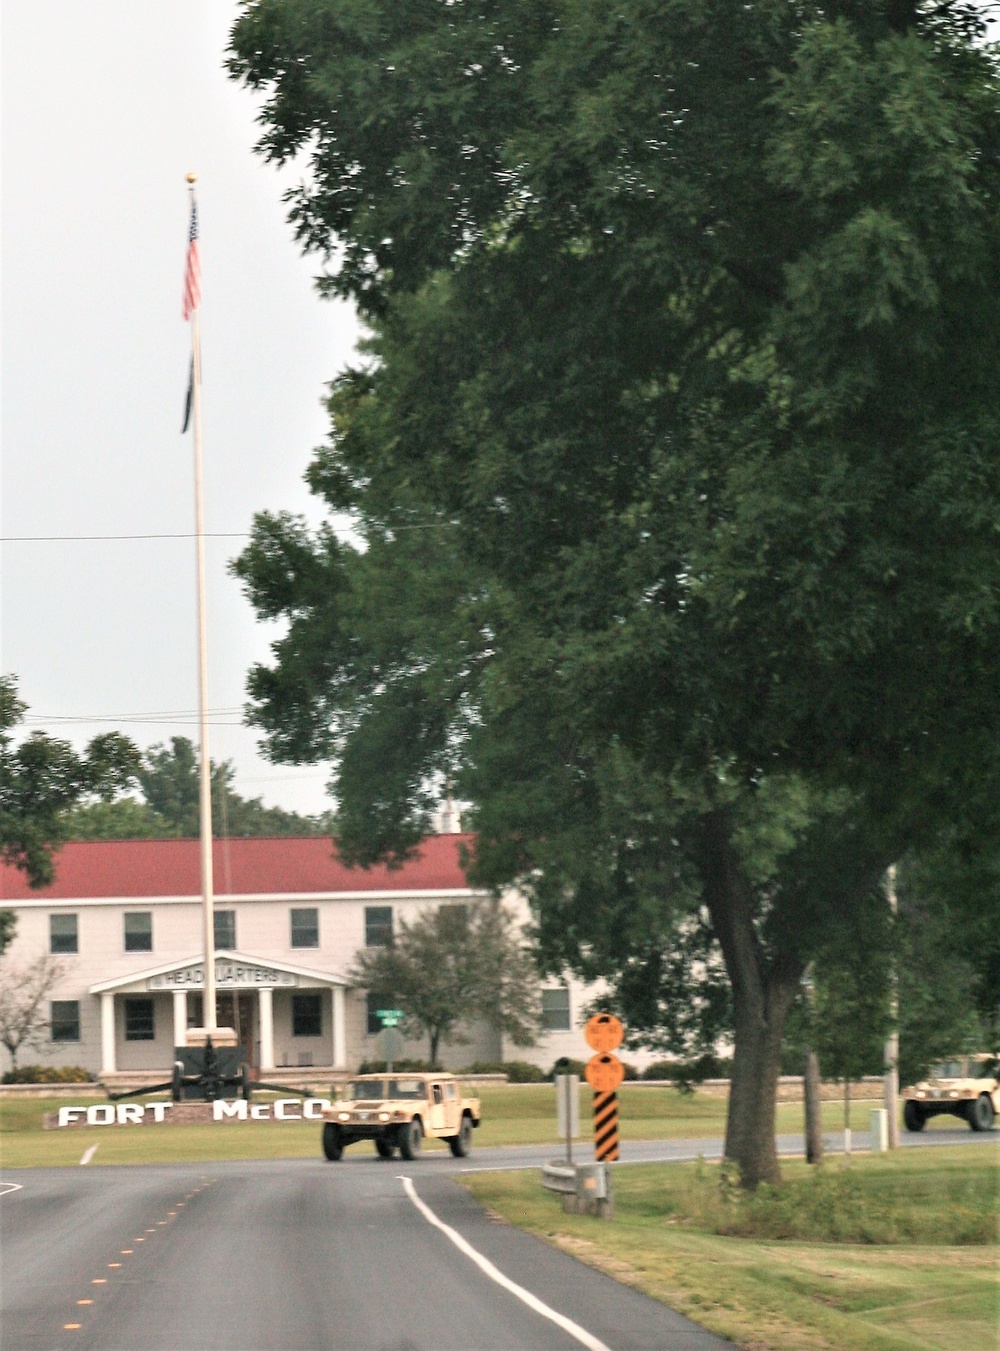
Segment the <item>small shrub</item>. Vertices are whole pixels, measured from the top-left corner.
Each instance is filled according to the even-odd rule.
[[[442,1072],[443,1067],[424,1060],[406,1058],[392,1061],[392,1073]],[[361,1074],[387,1073],[387,1060],[371,1060],[362,1062],[356,1073]]]
[[[582,1080],[585,1069],[585,1062],[567,1058],[561,1062],[557,1062],[545,1077],[546,1081],[553,1082],[557,1075],[570,1074],[577,1074]]]
[[[642,1080],[668,1080],[673,1078],[678,1065],[677,1061],[655,1061],[648,1065],[642,1072]]]
[[[673,1082],[681,1093],[692,1093],[697,1085],[707,1079],[728,1077],[731,1071],[732,1059],[721,1059],[711,1054],[706,1054],[689,1061],[674,1060],[654,1062],[643,1071],[642,1079],[661,1079]]]
[[[517,1061],[507,1062],[477,1062],[467,1067],[464,1073],[470,1074],[488,1074],[499,1073],[506,1074],[509,1083],[537,1083],[544,1082],[545,1076],[544,1071],[539,1067],[528,1062]]]
[[[729,1162],[712,1168],[700,1159],[688,1181],[678,1192],[670,1221],[721,1235],[746,1239],[889,1245],[914,1243],[971,1244],[995,1243],[1000,1235],[1000,1219],[995,1202],[995,1190],[964,1179],[953,1182],[918,1181],[902,1189],[895,1179],[837,1163],[825,1164],[778,1186],[763,1184],[750,1194],[740,1189],[738,1168]]]
[[[51,1066],[34,1064],[22,1066],[18,1069],[5,1072],[0,1080],[3,1084],[49,1084],[94,1082],[94,1074],[80,1066]]]

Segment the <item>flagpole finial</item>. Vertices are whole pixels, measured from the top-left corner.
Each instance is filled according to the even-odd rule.
[[[192,172],[188,172],[186,176],[186,181],[190,184],[194,184],[197,179],[197,175]]]

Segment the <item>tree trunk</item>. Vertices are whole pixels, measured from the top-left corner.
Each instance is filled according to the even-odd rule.
[[[440,1031],[435,1028],[431,1028],[429,1032],[430,1054],[430,1066],[436,1066],[437,1062],[437,1055],[440,1036]]]
[[[706,901],[732,986],[735,1033],[733,1066],[724,1154],[739,1165],[743,1187],[753,1191],[761,1182],[778,1183],[781,1179],[775,1140],[775,1118],[781,1047],[786,1017],[796,994],[804,967],[800,961],[769,959],[756,931],[752,889],[731,841],[729,822],[720,812],[707,817],[702,872]]]
[[[804,1068],[803,1076],[805,1119],[805,1139],[806,1161],[811,1164],[821,1163],[823,1156],[823,1140],[821,1114],[819,1063],[815,1050],[807,1046],[804,1050]]]

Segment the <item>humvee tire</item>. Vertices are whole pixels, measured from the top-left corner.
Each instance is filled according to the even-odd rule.
[[[993,1105],[988,1094],[983,1093],[968,1105],[967,1118],[971,1129],[975,1131],[987,1131],[991,1129],[994,1117]]]
[[[926,1119],[920,1106],[912,1100],[907,1099],[904,1104],[903,1118],[906,1131],[917,1132],[923,1130]]]
[[[343,1147],[341,1140],[339,1127],[334,1123],[324,1123],[322,1135],[322,1143],[323,1153],[328,1161],[338,1161],[342,1157]]]
[[[398,1140],[401,1156],[406,1160],[411,1161],[419,1157],[423,1135],[422,1124],[418,1116],[414,1118],[399,1128]]]
[[[468,1156],[471,1148],[473,1127],[471,1117],[467,1113],[463,1116],[459,1132],[456,1136],[450,1137],[448,1141],[451,1152],[456,1157],[463,1158]]]
[[[374,1142],[376,1151],[380,1159],[391,1160],[395,1151],[395,1147],[392,1141],[384,1138],[377,1137]]]

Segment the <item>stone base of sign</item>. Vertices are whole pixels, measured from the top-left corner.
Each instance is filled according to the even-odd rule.
[[[583,1214],[611,1221],[614,1217],[614,1202],[613,1195],[603,1198],[594,1198],[582,1196],[563,1195],[561,1199],[563,1212],[569,1214]]]

